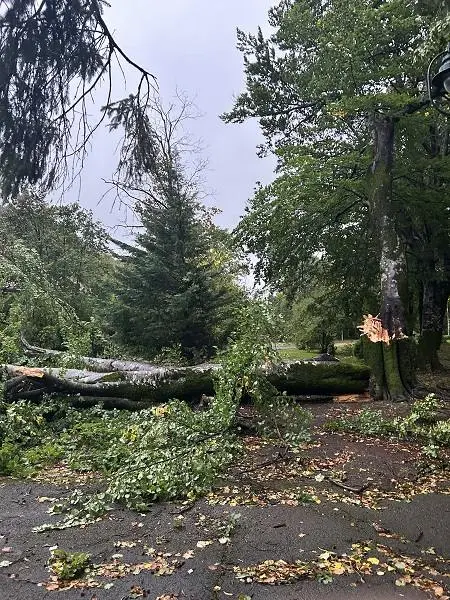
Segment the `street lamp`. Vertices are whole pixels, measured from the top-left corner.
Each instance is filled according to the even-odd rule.
[[[427,85],[430,104],[440,112],[446,116],[450,116],[450,112],[443,110],[436,102],[436,98],[445,97],[450,100],[450,42],[446,48],[447,49],[437,55],[430,61],[427,72]],[[438,71],[432,78],[431,73],[433,64],[442,57],[441,63]]]

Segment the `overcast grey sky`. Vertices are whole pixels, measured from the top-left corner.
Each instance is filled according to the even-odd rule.
[[[206,191],[213,193],[207,202],[224,211],[216,220],[221,226],[232,227],[236,224],[257,181],[269,182],[273,172],[273,159],[261,159],[256,156],[256,147],[262,140],[256,121],[241,125],[225,125],[219,118],[219,114],[231,108],[233,99],[244,87],[242,55],[236,50],[236,27],[255,33],[258,24],[267,29],[267,12],[274,0],[160,0],[111,0],[111,8],[105,9],[105,18],[122,48],[135,60],[156,75],[162,97],[170,100],[177,88],[193,99],[203,116],[190,124],[193,138],[201,138],[209,164],[204,176]],[[117,160],[113,141],[104,129],[97,134],[81,177],[79,201],[82,205],[93,209],[97,217],[109,225],[114,225],[124,218],[112,205],[112,196],[97,204],[106,188],[101,178],[110,178]],[[67,194],[66,200],[78,198],[78,187]],[[115,90],[115,100],[126,92],[120,87]],[[133,91],[133,75],[128,80],[128,92]],[[102,98],[98,98],[96,109],[101,106]]]

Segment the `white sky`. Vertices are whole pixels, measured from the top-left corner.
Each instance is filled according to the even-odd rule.
[[[223,212],[216,220],[222,226],[231,227],[235,226],[257,181],[268,182],[272,178],[274,159],[261,159],[256,156],[256,146],[263,140],[256,122],[247,122],[241,125],[225,125],[218,116],[232,107],[233,99],[244,87],[242,54],[236,50],[236,26],[248,32],[256,32],[257,26],[267,29],[267,12],[274,0],[156,0],[111,0],[112,7],[105,10],[105,18],[120,45],[128,55],[157,76],[162,97],[170,100],[177,88],[194,100],[203,117],[191,123],[192,137],[201,139],[209,165],[205,175],[205,189],[212,194],[207,203],[220,208]],[[92,208],[97,218],[109,225],[115,225],[124,220],[125,215],[112,206],[112,196],[99,201],[107,188],[101,178],[110,178],[116,164],[115,143],[104,129],[97,132],[78,186],[66,194],[65,201],[78,199],[84,207]],[[120,87],[115,90],[114,98],[118,99],[133,91],[133,75],[130,76],[127,90]],[[98,97],[95,110],[100,108],[103,98]],[[115,75],[121,81],[120,72]]]

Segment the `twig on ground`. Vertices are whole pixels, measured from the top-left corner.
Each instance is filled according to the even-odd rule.
[[[183,514],[187,512],[192,509],[195,505],[195,502],[190,502],[188,505],[184,506],[181,507],[181,508],[174,511],[170,511],[170,514],[179,515]]]
[[[357,488],[352,487],[338,481],[329,477],[326,479],[332,483],[338,487],[339,487],[347,491],[357,494],[361,494],[368,488],[370,484],[368,483],[365,484]]]
[[[276,457],[248,468],[243,469],[238,471],[239,475],[246,473],[252,472],[262,468],[276,464],[280,462],[287,462],[291,460],[291,456],[288,456],[286,448],[282,451],[279,451]]]

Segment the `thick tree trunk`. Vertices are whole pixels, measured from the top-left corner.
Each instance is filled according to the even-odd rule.
[[[371,183],[372,187],[372,213],[380,238],[380,255],[381,299],[380,316],[383,330],[388,332],[390,342],[377,342],[374,348],[369,349],[368,356],[375,380],[375,396],[399,402],[409,397],[414,377],[412,342],[406,338],[406,329],[405,314],[400,292],[401,287],[406,282],[406,260],[396,230],[392,204],[392,170],[394,158],[394,120],[388,117],[380,118],[374,120],[374,131],[375,153],[372,169]]]
[[[438,351],[442,341],[445,317],[449,293],[449,285],[448,281],[435,279],[424,282],[423,287],[423,301],[421,319],[421,328],[418,349],[418,365],[422,368],[429,368],[433,371],[441,368],[438,356]]]
[[[6,364],[5,400],[10,401],[24,399],[39,401],[46,393],[70,397],[72,403],[78,406],[90,406],[100,402],[104,403],[107,407],[126,408],[139,410],[155,403],[176,398],[188,401],[197,401],[204,395],[211,396],[214,391],[214,373],[220,367],[216,365],[201,365],[196,367],[172,369],[154,369],[150,372],[140,371],[129,372],[95,373],[85,371],[54,369],[33,369]],[[290,395],[309,394],[326,394],[330,395],[363,393],[368,386],[370,372],[368,368],[346,364],[321,362],[319,363],[294,363],[290,365],[279,365],[267,373],[267,378],[279,391]]]
[[[442,227],[448,219],[447,205],[443,203],[441,214],[433,214],[433,209],[430,210],[430,218],[424,218],[423,229],[418,237],[421,242],[418,249],[412,249],[420,255],[419,267],[422,277],[420,284],[421,291],[420,304],[420,336],[418,346],[418,366],[426,369],[437,370],[441,368],[438,356],[438,351],[442,341],[447,304],[450,291],[450,248],[448,244],[448,228]],[[449,137],[450,129],[448,124],[444,127],[430,126],[429,146],[425,148],[431,157],[440,162],[449,155]],[[427,174],[426,183],[431,183],[437,188],[441,187],[442,181],[439,175]],[[436,236],[436,225],[438,231]]]
[[[52,394],[98,398],[119,398],[148,405],[173,398],[189,400],[213,393],[213,373],[216,368],[208,364],[190,368],[154,368],[150,371],[116,371],[109,373],[95,373],[87,371],[56,369],[32,369],[8,365],[6,369],[8,377],[5,384],[5,400],[10,401],[18,399],[39,399],[45,394]]]
[[[426,369],[437,370],[441,368],[438,356],[438,351],[441,345],[444,329],[445,317],[450,289],[450,248],[446,247],[443,253],[429,252],[425,256],[422,267],[425,277],[422,283],[422,305],[420,327],[420,335],[418,347],[418,363],[420,367]]]

